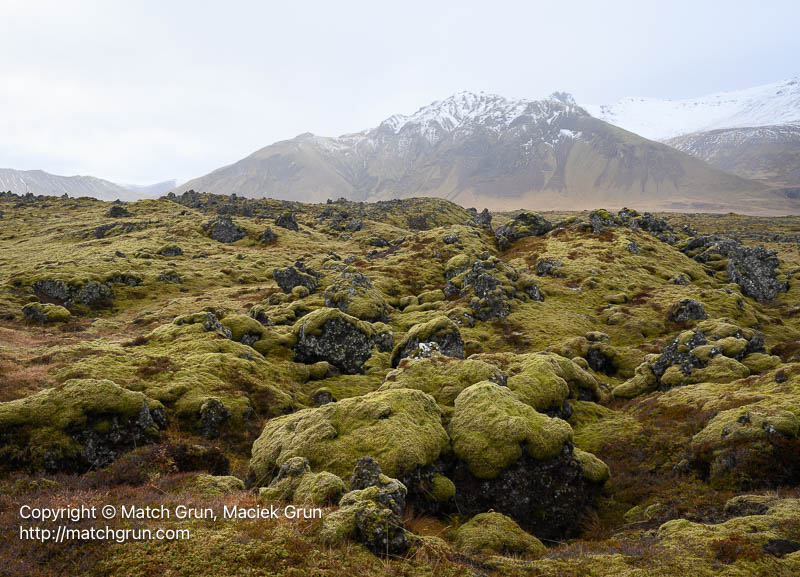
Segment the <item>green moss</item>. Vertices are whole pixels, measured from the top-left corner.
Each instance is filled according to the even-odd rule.
[[[231,338],[235,341],[239,342],[247,335],[255,336],[259,338],[265,333],[265,327],[255,319],[247,315],[232,313],[234,314],[228,314],[221,320],[221,324],[231,331]]]
[[[419,304],[424,304],[438,302],[445,300],[445,295],[441,289],[434,290],[428,291],[418,294],[417,296]]]
[[[471,385],[500,375],[501,371],[496,366],[478,359],[457,359],[434,352],[429,358],[408,359],[398,368],[390,372],[385,378],[380,390],[411,388],[420,390],[434,397],[439,405],[452,407],[455,399],[462,390]]]
[[[112,419],[123,427],[140,416],[146,410],[162,409],[162,405],[141,393],[126,390],[109,380],[74,379],[55,387],[46,389],[29,397],[0,404],[0,436],[8,440],[0,453],[6,465],[15,468],[25,466],[35,469],[43,468],[49,463],[77,460],[81,447],[76,435],[90,428],[101,435],[111,426],[105,420]],[[154,440],[159,433],[155,424],[142,433],[142,440]]]
[[[592,454],[577,448],[574,451],[574,455],[581,464],[584,477],[589,480],[596,483],[603,483],[609,479],[610,475],[608,466],[598,458]]]
[[[757,405],[751,405],[723,411],[716,416],[698,433],[692,438],[692,445],[706,447],[725,443],[750,442],[768,437],[770,429],[789,438],[797,438],[800,427],[800,420],[793,412],[786,410],[764,408]]]
[[[476,554],[485,555],[489,554],[535,556],[545,551],[544,545],[535,537],[527,533],[522,529],[511,519],[499,513],[491,512],[479,514],[457,529],[455,536],[455,545],[467,554]]]
[[[215,476],[207,474],[198,474],[192,478],[188,488],[192,491],[197,492],[209,497],[214,496],[223,495],[245,490],[244,482],[239,478],[232,476]]]
[[[441,502],[447,502],[455,496],[456,490],[455,484],[450,479],[443,475],[439,474],[435,474],[433,477],[432,482],[431,496],[434,501]]]
[[[658,379],[652,371],[651,364],[656,361],[659,355],[648,355],[645,359],[643,363],[636,368],[634,376],[623,383],[615,387],[612,391],[613,396],[619,398],[633,398],[656,389],[658,385]]]
[[[23,317],[36,322],[49,323],[62,323],[69,322],[71,318],[71,313],[64,307],[48,303],[29,303],[22,308]]]
[[[450,426],[450,434],[453,450],[457,457],[466,463],[473,474],[480,478],[493,478],[521,457],[524,451],[537,460],[556,456],[567,442],[572,440],[572,428],[564,421],[548,417],[539,413],[530,406],[524,403],[509,389],[490,382],[483,382],[468,387],[455,399],[455,407]]]
[[[310,473],[303,475],[299,484],[294,493],[294,500],[303,503],[310,503],[316,505],[328,505],[338,503],[341,497],[346,491],[346,487],[344,481],[338,476],[328,472],[324,471],[319,473]]]
[[[447,434],[441,424],[441,411],[432,397],[416,390],[400,389],[375,392],[302,411],[268,421],[253,447],[250,469],[258,484],[263,484],[273,476],[279,466],[291,457],[307,457],[314,471],[325,470],[344,477],[350,474],[358,458],[372,455],[388,476],[399,477],[434,461],[448,446]]]
[[[765,372],[775,368],[780,365],[781,361],[780,357],[761,353],[752,353],[743,358],[741,362],[745,367],[747,367],[751,374],[757,374]]]
[[[598,394],[598,383],[594,377],[569,359],[553,353],[533,353],[516,357],[517,361],[509,367],[514,374],[508,378],[508,387],[517,394],[519,399],[540,411],[555,410],[559,409],[567,397],[578,398],[586,395],[596,398]]]
[[[439,342],[445,339],[452,339],[455,335],[460,340],[460,332],[457,324],[447,317],[439,316],[427,322],[414,325],[397,343],[393,349],[391,358],[392,366],[397,366],[400,360],[406,353],[406,349],[414,343],[429,342]]]

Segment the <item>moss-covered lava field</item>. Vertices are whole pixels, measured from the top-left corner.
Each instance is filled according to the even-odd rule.
[[[54,197],[0,195],[0,529],[0,575],[179,576],[504,575],[569,576],[797,576],[800,569],[800,218],[622,211],[479,213],[439,199],[408,199],[369,204],[339,201],[316,205],[190,193],[127,204]],[[115,519],[115,528],[189,529],[190,539],[38,541],[20,538],[20,508],[103,504],[203,508],[293,506],[320,509],[316,519]],[[106,523],[75,521],[75,529]]]

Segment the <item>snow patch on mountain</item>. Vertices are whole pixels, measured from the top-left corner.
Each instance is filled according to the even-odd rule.
[[[684,134],[726,128],[753,127],[787,124],[800,121],[800,79],[794,78],[742,90],[717,93],[697,98],[677,100],[666,100],[654,98],[626,97],[611,105],[588,105],[584,107],[593,116],[650,139],[663,140]]]

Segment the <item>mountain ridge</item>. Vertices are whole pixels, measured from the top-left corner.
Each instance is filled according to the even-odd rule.
[[[646,209],[763,212],[785,213],[800,210],[793,202],[769,192],[769,187],[712,168],[695,158],[595,118],[565,94],[556,93],[553,98],[533,101],[509,99],[494,94],[462,92],[422,107],[412,114],[391,116],[373,128],[336,137],[319,136],[308,133],[263,147],[245,158],[176,187],[175,192],[190,190],[255,197],[322,202],[329,198],[369,201],[416,196],[439,196],[466,206],[482,205],[494,210],[521,208],[581,209],[603,203],[613,208],[632,203]]]

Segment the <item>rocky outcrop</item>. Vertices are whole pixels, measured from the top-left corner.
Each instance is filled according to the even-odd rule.
[[[301,286],[306,288],[309,293],[315,292],[322,274],[306,266],[302,261],[297,261],[294,265],[283,268],[275,268],[273,271],[273,278],[284,293],[291,293],[295,287]]]
[[[326,361],[346,374],[355,374],[361,372],[363,365],[371,356],[373,346],[386,351],[391,345],[391,331],[386,325],[373,325],[331,308],[321,308],[301,318],[294,327],[296,342],[293,348],[297,362],[314,363],[321,361]]]
[[[145,397],[142,393],[129,391],[108,380],[74,379],[56,387],[44,390],[26,398],[0,404],[0,467],[9,470],[18,469],[77,472],[105,466],[123,453],[135,447],[158,439],[160,429],[166,428],[166,416],[161,404]]]
[[[707,318],[707,314],[702,304],[694,299],[684,299],[673,305],[667,312],[667,319],[671,322],[679,323],[694,320],[703,320]]]
[[[743,294],[759,302],[768,302],[777,298],[780,293],[788,290],[788,282],[779,280],[777,270],[780,263],[775,251],[767,250],[762,247],[746,247],[734,239],[718,235],[704,235],[690,238],[682,250],[697,261],[705,264],[722,259],[728,259],[724,270],[729,280],[739,285]]]
[[[338,309],[345,313],[367,321],[387,321],[388,306],[381,292],[375,288],[368,277],[354,269],[350,268],[342,271],[324,292],[325,306]]]
[[[532,212],[523,212],[518,215],[509,223],[498,227],[495,231],[496,239],[500,250],[506,250],[516,241],[522,238],[533,236],[540,236],[550,231],[553,227],[551,223],[543,217],[536,213]]]
[[[219,242],[228,244],[240,240],[246,236],[246,231],[235,224],[231,217],[227,216],[218,216],[211,220],[204,226],[204,230],[210,238]]]
[[[445,277],[447,282],[444,291],[445,296],[465,296],[471,293],[475,296],[469,303],[473,316],[481,320],[499,319],[504,318],[511,312],[512,299],[543,301],[544,298],[539,288],[529,275],[521,273],[498,258],[480,254],[473,262],[467,255],[458,255],[447,262]]]
[[[287,211],[288,212],[284,212],[275,219],[275,225],[282,228],[293,231],[297,232],[299,229],[295,214]]]
[[[437,351],[444,355],[457,358],[464,358],[464,345],[457,323],[446,317],[438,317],[426,323],[414,325],[404,337],[397,343],[392,353],[392,366],[396,367],[402,359],[411,356],[422,346],[435,344]]]
[[[404,553],[408,547],[407,536],[403,526],[402,514],[405,507],[406,488],[402,483],[383,474],[378,464],[370,456],[357,461],[351,480],[350,491],[342,497],[339,509],[327,517],[323,521],[322,537],[326,542],[334,543],[344,538],[350,538],[362,543],[377,555],[398,555]]]

